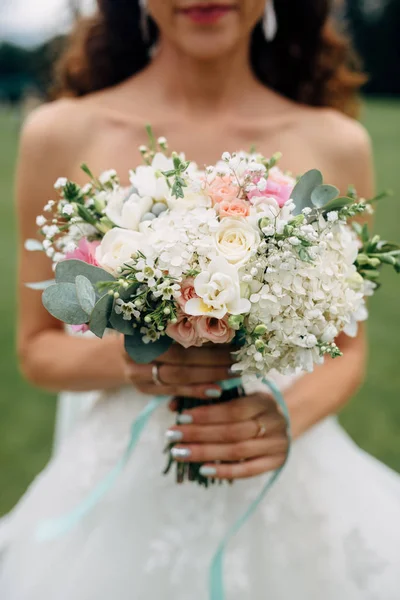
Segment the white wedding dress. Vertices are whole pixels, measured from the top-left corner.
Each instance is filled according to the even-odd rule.
[[[175,485],[173,476],[161,476],[166,459],[163,454],[164,434],[175,418],[163,405],[152,418],[127,466],[115,485],[99,504],[71,530],[53,541],[39,542],[36,537],[37,525],[49,518],[65,514],[78,505],[116,463],[127,443],[131,423],[149,400],[130,387],[84,397],[87,409],[71,432],[65,435],[52,461],[36,480],[11,514],[0,523],[0,599],[8,600],[208,600],[208,568],[214,552],[226,531],[257,495],[266,478],[256,478],[204,490],[195,484]],[[292,454],[283,474],[257,511],[230,543],[225,562],[226,600],[398,600],[400,596],[400,477],[355,446],[333,417],[316,426],[295,443]],[[69,403],[80,402],[82,397],[71,395]]]

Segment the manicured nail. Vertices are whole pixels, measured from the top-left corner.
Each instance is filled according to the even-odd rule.
[[[185,459],[190,457],[192,453],[190,449],[184,448],[172,448],[171,453],[172,457],[176,459]]]
[[[205,395],[210,398],[220,398],[222,394],[222,390],[221,389],[211,388],[205,391]]]
[[[165,435],[167,440],[172,443],[175,442],[181,441],[183,438],[183,434],[181,431],[173,430],[168,430]]]
[[[193,418],[191,415],[187,414],[182,414],[177,416],[177,421],[180,424],[192,424],[193,422]]]
[[[234,367],[230,367],[228,370],[228,374],[231,375],[238,375],[238,372],[237,371],[232,368]]]
[[[202,466],[199,471],[202,476],[207,477],[211,477],[216,475],[217,473],[217,469],[214,467],[206,466]]]

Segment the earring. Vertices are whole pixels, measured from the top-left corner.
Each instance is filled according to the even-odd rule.
[[[140,27],[143,39],[145,43],[149,43],[150,37],[148,17],[148,9],[147,11],[148,0],[139,0],[140,12]]]
[[[276,14],[274,6],[274,0],[267,0],[263,21],[263,31],[266,39],[269,43],[274,40],[277,34],[278,26]]]

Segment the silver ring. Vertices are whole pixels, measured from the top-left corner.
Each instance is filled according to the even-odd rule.
[[[164,384],[163,383],[160,378],[159,374],[160,366],[157,364],[153,364],[152,367],[152,377],[153,383],[157,386],[161,386]]]

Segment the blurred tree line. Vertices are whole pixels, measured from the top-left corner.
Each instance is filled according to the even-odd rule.
[[[361,56],[369,80],[365,88],[366,93],[400,95],[400,0],[347,0],[342,14],[353,38],[356,48]],[[59,36],[33,49],[21,48],[9,43],[0,44],[0,100],[17,103],[27,94],[33,91],[35,94],[45,97],[50,87],[52,78],[52,66],[62,50],[66,38]],[[69,0],[71,12],[77,19],[79,15],[79,0]]]

